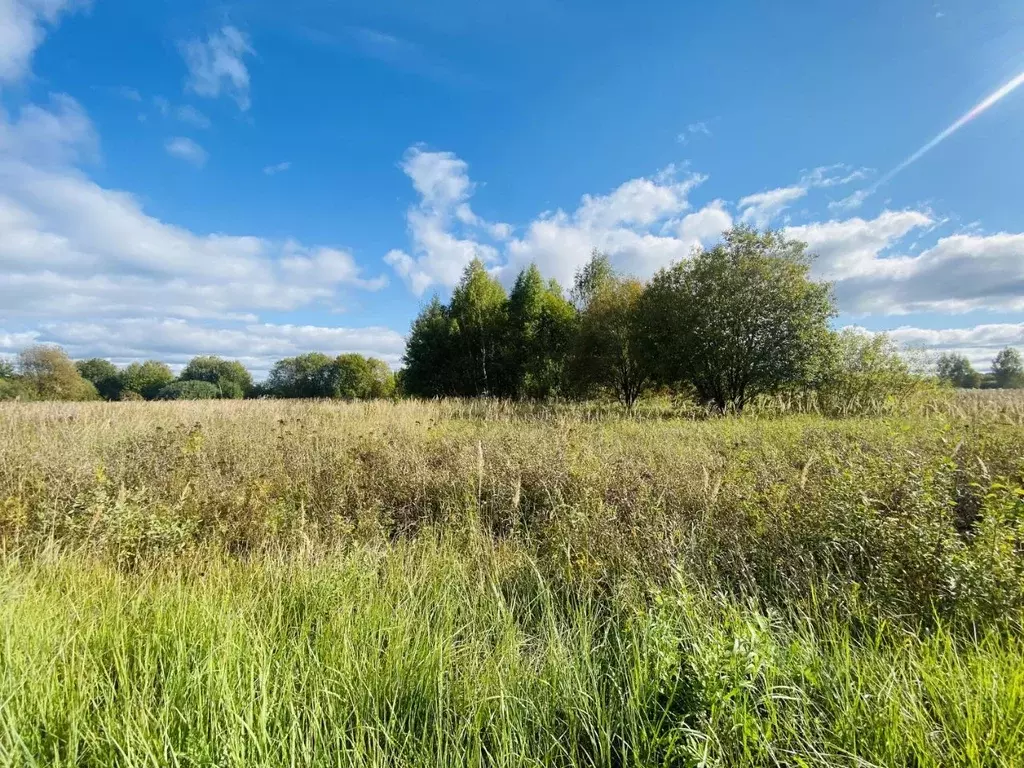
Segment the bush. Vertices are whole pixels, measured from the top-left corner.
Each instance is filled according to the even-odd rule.
[[[202,400],[217,399],[222,397],[221,390],[215,385],[207,381],[191,380],[174,382],[160,389],[154,399],[159,400]]]

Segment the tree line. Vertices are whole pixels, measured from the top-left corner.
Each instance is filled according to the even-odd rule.
[[[969,360],[963,355],[956,353],[944,353],[938,358],[936,368],[938,377],[952,386],[965,389],[1001,389],[1024,388],[1024,367],[1020,353],[1014,348],[1005,348],[996,354],[992,361],[990,373],[981,373],[975,370]]]
[[[73,362],[59,348],[38,346],[21,353],[15,365],[0,362],[0,399],[198,399],[260,397],[365,399],[393,397],[492,397],[524,400],[614,398],[631,408],[646,391],[682,394],[715,410],[740,410],[756,396],[789,391],[811,392],[836,402],[906,393],[923,382],[887,336],[833,331],[830,321],[838,314],[830,284],[810,279],[811,258],[806,245],[771,230],[763,232],[741,226],[726,232],[719,244],[660,270],[647,282],[616,272],[607,256],[596,251],[576,275],[568,295],[555,280],[545,280],[534,264],[522,270],[508,293],[477,259],[468,266],[446,305],[435,296],[413,321],[401,370],[395,375],[384,361],[352,353],[333,357],[315,352],[277,361],[265,382],[255,383],[243,364],[213,356],[195,357],[176,378],[168,366],[155,360],[118,368],[103,358]],[[947,353],[938,359],[938,380],[956,387],[1024,387],[1024,369],[1019,352],[1009,348],[996,355],[991,374],[981,377],[964,357]]]
[[[254,383],[251,374],[240,362],[213,356],[195,356],[176,377],[167,364],[154,360],[132,363],[120,369],[102,357],[73,362],[59,347],[37,345],[20,352],[14,363],[0,361],[0,399],[43,400],[175,400],[236,399],[258,397],[371,399],[392,397],[395,392],[395,376],[384,361],[355,354],[344,354],[334,358],[318,353],[311,353],[281,360],[275,364],[266,382]]]

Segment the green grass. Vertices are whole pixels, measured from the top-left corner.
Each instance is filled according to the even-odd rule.
[[[926,414],[830,421],[812,415],[683,422],[662,417],[452,404],[348,405],[296,403],[14,405],[0,413],[0,765],[125,766],[1013,766],[1024,765],[1024,429],[1013,402],[970,402]]]

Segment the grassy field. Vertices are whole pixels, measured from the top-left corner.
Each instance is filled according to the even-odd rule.
[[[827,420],[780,401],[763,403],[745,416],[705,420],[658,402],[631,415],[605,406],[530,407],[496,403],[354,404],[275,402],[4,404],[0,410],[0,760],[5,765],[176,766],[1024,766],[1024,396],[974,393],[884,410],[874,417]]]

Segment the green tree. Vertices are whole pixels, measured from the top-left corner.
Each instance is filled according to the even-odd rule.
[[[246,396],[253,387],[252,377],[245,367],[238,361],[229,361],[217,356],[198,356],[193,358],[183,370],[179,378],[183,381],[204,381],[216,385],[221,393],[221,397],[229,399],[240,399]]]
[[[454,290],[448,312],[454,337],[454,369],[458,395],[468,396],[508,395],[510,388],[505,364],[504,343],[507,315],[507,296],[501,284],[489,275],[479,259],[474,259],[467,267],[460,282]]]
[[[202,400],[217,399],[222,397],[222,390],[215,384],[205,380],[181,380],[173,382],[161,388],[155,395],[154,400]]]
[[[34,400],[64,400],[77,401],[98,399],[98,394],[93,384],[82,377],[75,365],[61,348],[40,345],[30,347],[19,354],[17,366],[21,381]]]
[[[1024,388],[1024,364],[1018,350],[1009,347],[1000,351],[993,360],[992,367],[992,376],[998,388]]]
[[[573,305],[566,300],[559,285],[553,280],[546,284],[536,266],[531,264],[519,274],[509,297],[508,306],[508,336],[506,340],[506,362],[511,392],[515,397],[544,398],[555,394],[563,387],[565,363],[573,337],[576,314]]]
[[[22,377],[18,375],[14,363],[6,359],[0,359],[0,401],[19,400],[30,400],[35,399],[35,394]]]
[[[870,401],[904,397],[919,389],[923,382],[921,377],[914,374],[895,341],[885,333],[872,334],[849,329],[833,335],[833,343],[823,354],[823,366],[812,385],[822,397],[827,410],[837,411]]]
[[[267,389],[277,397],[292,398],[329,398],[334,396],[336,372],[333,359],[325,354],[314,352],[280,360],[272,368],[267,383]]]
[[[107,400],[116,400],[119,392],[118,368],[108,360],[101,358],[92,358],[92,359],[77,361],[75,364],[81,376],[92,383],[101,397]]]
[[[333,396],[345,399],[373,399],[389,397],[394,393],[394,376],[385,362],[375,358],[369,358],[359,354],[352,353],[340,355],[334,362]]]
[[[412,324],[403,359],[404,367],[400,375],[403,395],[428,398],[452,396],[458,393],[453,371],[454,359],[454,332],[447,308],[436,297],[421,311]]]
[[[646,357],[642,352],[641,300],[644,294],[643,285],[635,279],[623,278],[611,270],[605,255],[595,252],[590,262],[578,272],[573,293],[580,311],[575,336],[570,373],[577,394],[586,395],[609,391],[627,407],[632,408],[650,379],[650,368]]]
[[[132,392],[148,400],[153,399],[162,388],[174,380],[174,375],[166,364],[153,360],[149,360],[142,363],[135,362],[130,364],[120,371],[118,375],[119,385],[119,396],[123,397],[124,392]]]
[[[786,239],[781,233],[770,231],[760,233],[748,227],[737,227],[725,233],[723,242],[711,250],[701,250],[686,260],[660,271],[653,279],[645,299],[644,318],[646,350],[663,383],[690,382],[702,400],[724,411],[729,405],[740,411],[752,397],[807,382],[818,365],[823,350],[830,342],[829,320],[836,314],[830,285],[809,279],[811,259],[804,243]]]
[[[576,272],[573,287],[570,298],[578,310],[583,311],[589,303],[595,293],[602,287],[615,278],[616,274],[607,255],[596,249],[592,250],[590,260]]]
[[[955,353],[945,353],[937,359],[936,368],[939,379],[954,387],[966,389],[972,389],[980,387],[982,383],[982,377],[972,366],[970,362],[965,356]]]

